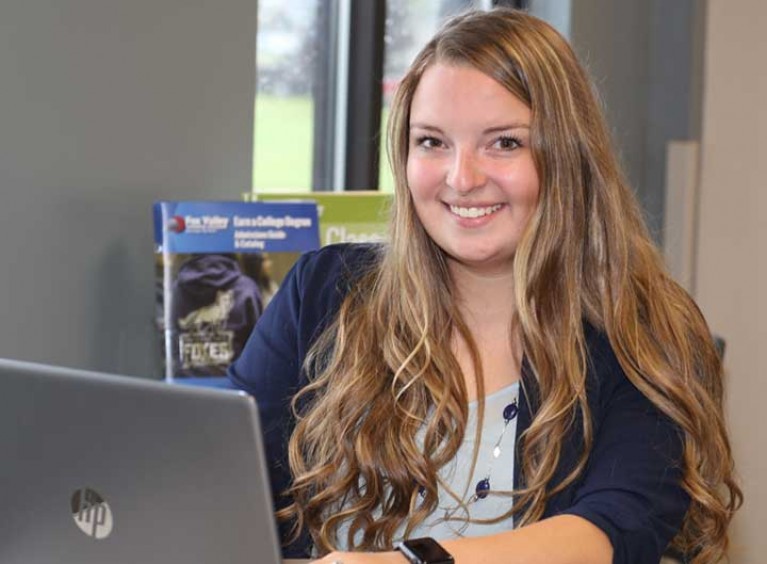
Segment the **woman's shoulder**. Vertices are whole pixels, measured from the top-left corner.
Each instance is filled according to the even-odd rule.
[[[583,326],[583,330],[584,340],[590,361],[598,366],[601,365],[617,363],[617,358],[609,338],[605,330],[594,325],[588,321],[584,321]]]
[[[341,243],[325,246],[319,249],[305,253],[299,259],[296,265],[296,275],[298,279],[299,286],[304,288],[309,287],[326,286],[337,287],[339,283],[345,286],[378,264],[384,248],[382,244],[374,243]]]
[[[626,385],[631,386],[608,335],[604,329],[585,322],[584,327],[584,340],[587,356],[587,387],[590,396],[590,403],[595,407],[611,397],[616,390]]]
[[[384,243],[337,243],[324,246],[318,249],[308,252],[303,255],[308,262],[320,262],[334,264],[356,265],[374,262],[379,258],[384,248]]]
[[[318,269],[327,271],[338,270],[342,272],[346,270],[355,271],[375,265],[378,261],[383,251],[383,243],[338,243],[330,245],[305,253],[300,257],[299,262],[302,270],[306,272]]]
[[[624,398],[632,396],[638,397],[643,395],[627,375],[611,340],[606,332],[587,323],[584,327],[584,337],[588,355],[587,386],[590,396],[590,403],[593,409],[605,409],[615,398]],[[628,362],[633,362],[630,358]]]

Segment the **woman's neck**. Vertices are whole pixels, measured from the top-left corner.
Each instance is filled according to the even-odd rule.
[[[492,393],[519,379],[522,352],[519,337],[512,325],[515,306],[513,272],[480,272],[468,269],[461,265],[451,265],[451,275],[455,289],[458,308],[475,344],[483,370],[483,386],[485,394]],[[459,336],[455,334],[454,351],[465,378],[470,401],[476,397],[476,376],[467,343]]]
[[[467,323],[471,325],[473,321],[482,325],[502,323],[509,327],[515,310],[514,275],[511,269],[500,271],[480,271],[459,263],[452,261],[448,264],[456,295],[459,309],[466,319]]]

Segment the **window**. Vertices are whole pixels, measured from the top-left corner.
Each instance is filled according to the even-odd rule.
[[[318,58],[328,49],[322,45],[317,22],[322,0],[259,0],[256,51],[257,80],[255,106],[253,173],[254,190],[306,190],[311,186],[313,149],[314,81]]]
[[[496,4],[520,5],[520,1],[487,0],[349,0],[259,0],[256,47],[257,82],[255,106],[253,188],[255,192],[358,189],[394,189],[385,149],[385,129],[391,95],[414,56],[446,17],[471,7],[488,8]]]
[[[428,0],[419,1],[405,0],[388,0],[384,43],[385,47],[382,91],[383,103],[381,123],[381,142],[379,152],[379,188],[383,191],[393,191],[394,183],[388,161],[386,145],[386,126],[391,99],[399,81],[418,52],[436,31],[445,18],[471,7],[487,8],[489,3],[473,0],[444,0],[440,1]]]

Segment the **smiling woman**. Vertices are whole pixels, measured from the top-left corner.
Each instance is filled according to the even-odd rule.
[[[512,275],[514,253],[538,200],[539,182],[530,146],[531,109],[495,80],[474,68],[462,65],[435,64],[425,71],[413,96],[410,113],[410,132],[407,178],[416,212],[429,236],[450,257],[448,265]]]
[[[722,365],[706,322],[692,299],[667,275],[622,172],[592,85],[568,43],[549,25],[520,11],[497,9],[460,15],[445,24],[415,58],[393,98],[388,135],[395,187],[389,242],[381,245],[335,245],[301,257],[228,374],[233,384],[255,395],[262,417],[286,556],[319,556],[324,563],[364,564],[414,562],[569,564],[656,564],[670,544],[688,554],[694,564],[718,562],[727,548],[727,527],[743,496],[733,478],[733,462],[722,414]]]

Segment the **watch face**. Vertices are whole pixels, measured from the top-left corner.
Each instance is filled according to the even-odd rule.
[[[451,564],[455,561],[450,554],[432,538],[421,538],[417,539],[408,540],[402,543],[408,550],[424,564]]]

